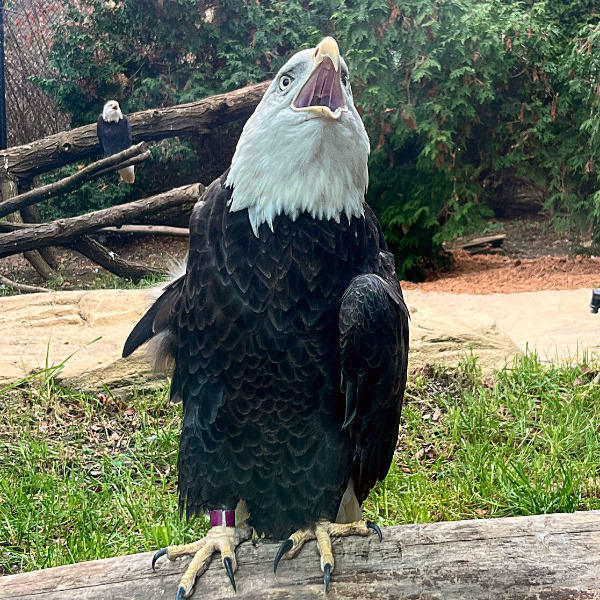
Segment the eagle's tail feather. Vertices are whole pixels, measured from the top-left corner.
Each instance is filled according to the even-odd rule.
[[[123,169],[119,170],[119,174],[120,174],[122,180],[126,182],[126,183],[133,184],[135,180],[135,170],[134,166],[130,166]]]
[[[168,315],[179,294],[185,276],[181,276],[166,287],[163,292],[133,329],[125,342],[122,355],[124,358],[130,355],[140,346],[152,338],[157,338],[150,352],[155,356],[155,363],[159,366],[166,364],[173,342],[174,335],[168,328]]]

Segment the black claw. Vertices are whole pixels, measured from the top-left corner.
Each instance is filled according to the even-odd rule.
[[[163,548],[158,551],[157,551],[153,557],[152,562],[152,568],[154,572],[156,561],[161,557],[167,554],[168,548]]]
[[[232,561],[230,557],[228,556],[227,556],[223,558],[223,564],[226,570],[234,590],[235,593],[236,591],[236,586],[234,576],[232,565]]]
[[[176,600],[182,600],[184,597],[185,592],[185,588],[181,586],[179,586],[177,590],[176,596]]]
[[[374,530],[377,534],[381,543],[382,540],[382,532],[379,526],[375,523],[371,521],[366,521],[366,525],[368,529],[370,529]]]
[[[289,538],[283,542],[279,548],[274,561],[274,573],[276,573],[278,565],[281,559],[288,551],[292,549],[293,545],[293,541]]]
[[[331,569],[331,564],[327,562],[324,566],[324,588],[325,594],[328,594],[330,581]]]

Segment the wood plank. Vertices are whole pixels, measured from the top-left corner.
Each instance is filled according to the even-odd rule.
[[[328,599],[349,598],[360,600],[412,598],[450,600],[533,600],[600,599],[600,511],[391,527],[384,529],[384,540],[380,545],[376,535],[333,540],[333,549],[336,562]],[[0,578],[0,599],[64,600],[68,599],[121,600],[155,600],[174,597],[178,582],[190,559],[168,562],[162,558],[153,574],[150,564],[152,553],[140,554],[73,565]],[[197,583],[192,598],[280,599],[324,598],[323,586],[315,542],[308,543],[295,560],[281,562],[277,575],[273,575],[272,562],[279,544],[260,540],[255,546],[249,541],[238,548],[237,594],[233,593],[226,575],[217,559]]]
[[[503,242],[507,236],[504,233],[495,235],[477,238],[450,246],[454,249],[468,249],[475,248],[481,246],[499,247]]]

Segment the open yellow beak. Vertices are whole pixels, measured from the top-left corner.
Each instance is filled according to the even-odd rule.
[[[302,87],[292,101],[291,107],[294,111],[314,113],[324,117],[338,119],[347,108],[341,82],[340,55],[336,40],[332,37],[326,37],[316,47],[313,54],[314,66]]]
[[[322,40],[315,50],[314,56],[318,65],[327,57],[331,58],[335,71],[339,71],[340,61],[340,56],[338,44],[334,38],[329,36]]]

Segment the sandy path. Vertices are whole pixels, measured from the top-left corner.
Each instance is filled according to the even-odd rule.
[[[600,342],[600,314],[594,315],[589,312],[589,304],[592,290],[585,288],[574,290],[525,292],[517,293],[480,295],[414,291],[410,290],[405,291],[405,297],[409,306],[454,316],[461,315],[468,319],[468,313],[484,313],[493,319],[501,330],[509,336],[523,352],[528,345],[530,349],[536,349],[542,358],[563,358],[576,355],[586,348],[598,353]]]

